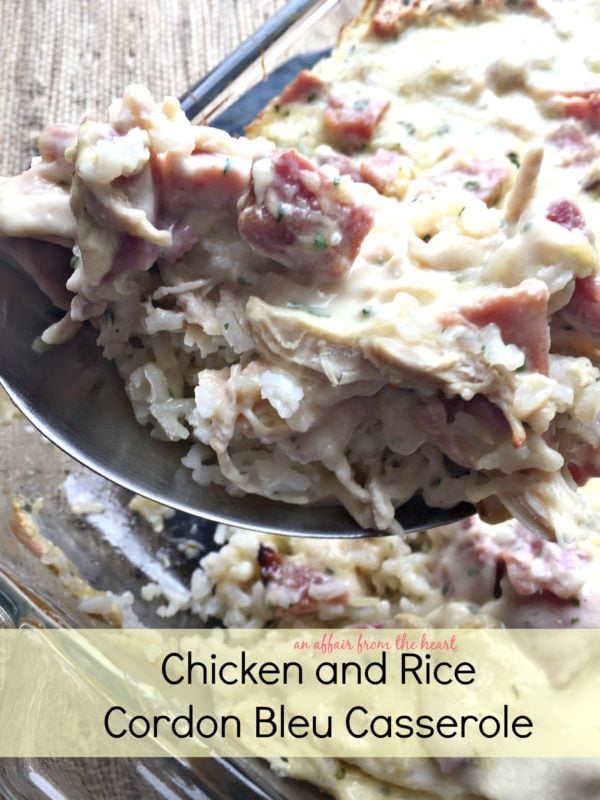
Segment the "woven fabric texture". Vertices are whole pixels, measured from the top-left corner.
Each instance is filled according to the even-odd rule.
[[[168,94],[179,95],[219,62],[281,6],[286,0],[0,0],[0,175],[11,175],[25,168],[35,151],[35,142],[42,127],[49,122],[78,122],[85,116],[103,114],[108,104],[129,82],[143,83],[158,97]]]

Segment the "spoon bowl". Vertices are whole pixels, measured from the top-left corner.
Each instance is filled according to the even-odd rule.
[[[18,260],[2,252],[0,240],[0,382],[18,408],[43,435],[82,464],[114,482],[138,494],[190,514],[233,525],[287,535],[318,537],[358,537],[378,535],[382,532],[364,531],[340,505],[292,505],[252,495],[232,496],[219,486],[201,486],[193,480],[191,471],[180,463],[190,444],[159,441],[151,437],[149,429],[136,421],[121,378],[114,364],[105,359],[96,343],[96,331],[87,323],[73,339],[61,345],[41,348],[34,346],[43,330],[57,319],[57,310],[49,299],[19,266]],[[397,518],[408,532],[449,523],[473,513],[473,508],[465,503],[450,509],[431,509],[418,497],[398,509]],[[43,259],[43,244],[39,253]]]

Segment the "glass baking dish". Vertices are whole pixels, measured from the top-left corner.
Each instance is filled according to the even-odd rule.
[[[141,588],[150,581],[166,582],[173,592],[182,591],[200,555],[211,549],[214,524],[179,513],[165,522],[165,530],[159,533],[127,508],[131,495],[93,474],[43,439],[19,414],[1,427],[2,451],[0,469],[0,626],[64,626],[87,627],[102,623],[81,612],[78,601],[45,562],[54,560],[51,554],[40,559],[39,543],[15,523],[14,500],[32,517],[48,547],[56,546],[96,590],[133,594],[133,609],[144,626],[192,627],[199,623],[184,612],[166,621],[156,615],[156,605],[139,599]],[[155,798],[206,800],[313,800],[324,795],[314,787],[279,777],[260,759],[203,759],[193,763],[171,759],[139,760],[39,760],[0,759],[0,797],[9,800],[79,800]],[[310,66],[335,43],[340,28],[359,11],[363,0],[293,0],[181,99],[189,118],[239,133],[302,67]]]

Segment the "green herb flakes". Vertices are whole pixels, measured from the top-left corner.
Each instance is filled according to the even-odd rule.
[[[414,136],[416,133],[416,128],[414,124],[410,122],[404,120],[400,120],[397,124],[403,127],[409,136]]]
[[[227,175],[230,171],[232,167],[231,159],[228,157],[226,157],[224,166],[223,171],[223,175]]]
[[[518,156],[515,152],[509,152],[507,155],[508,160],[518,169],[520,168],[521,164],[520,160]]]
[[[321,230],[314,235],[313,244],[315,248],[322,250],[327,248],[328,244],[325,235]]]
[[[470,180],[465,182],[464,186],[465,190],[474,191],[481,189],[479,181],[474,180]]]
[[[467,572],[467,576],[470,577],[476,577],[480,575],[481,571],[480,567],[476,565],[473,565],[468,568]]]
[[[345,767],[343,766],[339,766],[334,776],[336,780],[342,780],[346,777],[347,771]]]

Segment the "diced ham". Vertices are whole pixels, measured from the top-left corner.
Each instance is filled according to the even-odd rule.
[[[422,430],[427,430],[428,438],[456,465],[469,469],[474,467],[482,456],[488,451],[491,441],[498,443],[510,437],[511,429],[502,411],[483,395],[476,395],[471,401],[466,401],[461,398],[448,398],[440,393],[428,399],[419,406],[416,413]],[[473,436],[473,421],[483,435]],[[459,415],[466,415],[468,423]]]
[[[550,334],[548,322],[548,305],[549,293],[547,287],[541,282],[527,281],[517,287],[497,290],[494,294],[483,297],[473,306],[460,308],[460,314],[467,320],[480,327],[494,322],[499,328],[504,343],[517,345],[525,354],[528,368],[544,374],[548,373],[548,356],[550,345]]]
[[[591,163],[595,157],[596,151],[592,137],[593,135],[586,131],[581,123],[570,119],[557,128],[546,140],[559,154],[561,166],[582,165]]]
[[[474,159],[470,164],[460,163],[433,175],[430,179],[434,184],[452,188],[464,189],[472,193],[489,206],[494,205],[502,195],[510,174],[509,166],[504,161],[500,162],[488,159]]]
[[[362,149],[370,141],[377,126],[390,104],[390,99],[381,93],[372,91],[368,94],[357,96],[353,95],[335,94],[330,98],[325,114],[325,123],[329,134],[343,150],[350,152]]]
[[[577,485],[582,486],[586,484],[589,479],[600,477],[600,451],[593,445],[588,442],[581,441],[573,448],[569,454],[571,460],[568,464],[568,468],[570,473]]]
[[[233,158],[221,153],[196,152],[186,158],[177,153],[168,153],[159,160],[159,165],[165,208],[175,213],[191,209],[200,209],[204,210],[229,208],[234,213],[238,201],[249,186],[251,162],[247,159]]]
[[[446,587],[446,594],[453,599],[484,602],[507,591],[522,597],[547,596],[564,601],[578,596],[587,579],[590,556],[583,550],[565,548],[559,544],[542,539],[514,519],[495,525],[489,525],[474,517],[472,523],[468,528],[462,523],[438,551],[436,559],[436,580]]]
[[[170,263],[174,263],[181,259],[184,255],[190,251],[200,238],[199,234],[195,233],[192,227],[184,220],[178,220],[171,228],[172,242],[171,246],[165,249],[162,254],[163,258]]]
[[[517,7],[541,12],[546,16],[545,12],[538,4],[538,0],[475,0],[420,0],[379,0],[378,7],[372,21],[372,28],[375,34],[383,37],[387,37],[397,34],[407,25],[413,24],[434,15],[445,13],[460,15],[469,15],[483,11],[496,11],[505,7],[512,8]]]
[[[260,543],[258,553],[258,559],[261,581],[265,584],[277,577],[280,574],[282,561],[281,557],[276,550]]]
[[[580,96],[569,98],[566,103],[565,110],[567,116],[582,120],[590,125],[593,130],[600,130],[600,92],[595,92],[591,93],[585,93]]]
[[[551,203],[546,212],[546,218],[551,221],[556,223],[569,230],[573,230],[577,229],[586,230],[586,224],[585,219],[577,205],[568,199],[561,199]]]
[[[596,274],[583,278],[577,278],[575,282],[575,289],[569,302],[561,312],[561,319],[577,330],[585,332],[595,338],[600,338],[600,275]]]
[[[373,155],[369,155],[360,163],[360,175],[363,180],[371,185],[381,194],[392,195],[405,194],[400,190],[399,177],[402,173],[408,176],[411,172],[411,162],[409,158],[398,153],[384,148],[379,148]]]
[[[412,162],[408,157],[384,148],[379,148],[375,153],[367,155],[360,159],[340,153],[328,147],[325,152],[317,152],[317,163],[321,166],[325,165],[335,167],[341,175],[347,175],[354,181],[367,183],[374,187],[379,193],[388,195],[403,196],[409,177],[412,172]],[[406,181],[399,180],[400,176],[406,176]]]
[[[283,589],[289,591],[293,601],[290,605],[279,606],[279,610],[301,615],[314,613],[318,610],[320,603],[335,604],[348,602],[348,589],[333,590],[333,596],[321,601],[311,595],[311,589],[316,586],[322,586],[336,579],[305,564],[296,564],[286,560],[273,548],[260,544],[258,554],[261,579],[266,587],[272,590]],[[277,595],[276,591],[271,594]]]
[[[304,69],[299,74],[283,91],[279,97],[276,103],[283,105],[293,102],[304,101],[311,102],[323,88],[324,84],[318,77],[308,70]]]
[[[338,170],[339,174],[349,176],[352,180],[357,181],[365,180],[361,174],[361,165],[353,158],[329,148],[326,154],[317,153],[317,163],[321,166],[327,165],[333,167]]]
[[[508,166],[491,160],[475,159],[471,165],[463,170],[465,177],[464,188],[471,191],[481,200],[490,206],[494,204],[502,194],[509,172]]]
[[[525,596],[547,591],[560,598],[567,599],[576,595],[583,582],[581,567],[590,560],[582,551],[567,549],[557,544],[540,538],[518,523],[513,523],[515,527],[515,543],[497,551],[497,559],[502,560],[506,566],[507,577],[517,594]]]
[[[113,280],[116,276],[126,272],[148,271],[156,261],[161,251],[160,247],[141,238],[127,234],[123,234],[109,273],[105,276],[104,281]]]
[[[371,207],[353,200],[327,175],[310,161],[293,150],[277,152],[255,163],[250,190],[240,205],[238,224],[240,234],[254,250],[275,260],[292,270],[300,280],[327,281],[337,279],[348,271],[373,221],[373,211]]]

